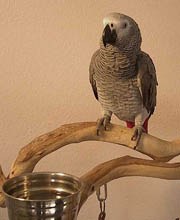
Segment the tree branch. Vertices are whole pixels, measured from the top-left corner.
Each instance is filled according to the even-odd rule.
[[[80,208],[85,202],[89,196],[101,186],[115,179],[130,176],[136,176],[153,177],[162,179],[173,180],[179,180],[180,178],[180,163],[168,163],[160,162],[152,160],[148,160],[137,158],[136,158],[129,156],[125,156],[119,158],[108,161],[97,166],[87,173],[81,177],[81,179],[85,184],[84,183],[85,186],[82,195],[80,204]]]
[[[176,156],[180,154],[180,141],[165,141],[147,134],[143,134],[139,143],[132,141],[131,138],[133,133],[133,129],[124,128],[124,127],[116,125],[111,125],[108,131],[101,131],[100,136],[97,136],[96,131],[96,122],[83,122],[81,123],[76,123],[64,125],[57,129],[46,134],[40,136],[36,138],[30,143],[21,149],[15,161],[12,166],[9,174],[7,177],[7,179],[28,172],[32,172],[39,160],[48,154],[55,151],[60,148],[67,145],[72,143],[76,143],[93,140],[113,143],[126,146],[132,149],[137,145],[136,150],[148,156],[157,161],[161,161],[166,162]],[[0,185],[1,187],[6,178],[1,169],[0,176]],[[4,204],[4,198],[0,192],[0,206],[2,207]],[[172,168],[172,173],[174,172]]]
[[[4,207],[3,208],[5,207],[4,199],[4,195],[2,193],[2,186],[6,180],[6,178],[2,170],[1,164],[0,166],[0,207]]]

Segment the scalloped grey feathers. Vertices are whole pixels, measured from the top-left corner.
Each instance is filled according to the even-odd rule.
[[[131,18],[125,15],[115,13],[109,15],[105,20],[105,25],[109,25],[112,30],[117,32],[117,39],[115,43],[102,44],[104,43],[102,39],[100,41],[100,48],[93,54],[89,69],[89,78],[95,97],[100,103],[105,112],[113,112],[120,120],[129,121],[134,121],[139,114],[143,113],[145,107],[149,116],[153,113],[156,105],[157,87],[158,86],[155,67],[152,60],[149,55],[140,50],[141,40],[141,36],[139,28],[136,22]]]

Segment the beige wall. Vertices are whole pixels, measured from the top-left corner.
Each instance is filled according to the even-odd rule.
[[[99,40],[102,30],[102,17],[112,11],[122,12],[131,16],[139,23],[143,38],[142,48],[152,56],[157,70],[159,84],[158,91],[158,102],[157,109],[150,122],[150,133],[165,139],[173,139],[179,137],[180,123],[180,82],[180,0],[83,0],[0,0],[0,134],[0,162],[3,166],[3,170],[7,173],[11,164],[16,156],[19,149],[34,138],[63,124],[72,122],[96,120],[100,114],[100,106],[93,96],[88,80],[88,67],[92,53],[97,49]],[[135,220],[174,220],[180,216],[180,182],[160,180],[151,178],[132,177],[114,181],[108,185],[107,219],[116,220],[120,219]],[[104,143],[90,142],[69,146],[46,157],[36,167],[35,171],[62,171],[80,176],[94,166],[101,162],[128,154],[135,156],[142,157],[141,153],[136,153],[126,148]],[[94,194],[89,200],[80,213],[79,220],[96,220],[99,208]],[[0,209],[0,220],[7,220],[6,210]],[[119,122],[114,118],[114,122]]]

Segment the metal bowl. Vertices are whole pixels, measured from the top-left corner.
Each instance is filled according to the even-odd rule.
[[[81,193],[83,184],[80,179],[74,176],[68,174],[62,173],[58,173],[43,172],[39,173],[30,173],[15,177],[5,182],[2,188],[6,199],[6,204],[8,208],[9,220],[25,220],[30,219],[37,220],[35,219],[62,220],[76,220],[79,206],[80,198]]]

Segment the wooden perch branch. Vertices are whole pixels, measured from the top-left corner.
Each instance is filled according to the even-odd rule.
[[[6,178],[2,170],[1,165],[0,168],[0,207],[3,207],[4,209],[5,206],[3,193],[2,195],[2,186],[6,180]]]
[[[41,158],[54,151],[66,145],[73,143],[78,143],[84,141],[89,141],[93,140],[113,143],[126,146],[133,149],[138,144],[130,139],[133,133],[133,129],[124,128],[124,127],[116,125],[111,125],[108,131],[103,131],[102,129],[100,136],[97,136],[96,131],[96,122],[84,122],[80,123],[77,123],[64,125],[57,129],[46,134],[40,136],[36,138],[30,143],[21,149],[16,159],[11,168],[9,175],[5,179],[5,177],[1,169],[0,172],[0,186],[2,186],[3,182],[7,179],[28,172],[32,172],[35,166]],[[136,150],[150,157],[157,161],[148,161],[145,165],[143,161],[139,159],[133,160],[134,166],[132,164],[132,159],[128,159],[130,162],[128,171],[126,164],[126,169],[123,171],[125,176],[127,176],[134,172],[139,175],[148,176],[147,172],[152,171],[152,176],[162,178],[166,177],[167,179],[174,175],[175,179],[177,167],[169,167],[170,171],[165,174],[166,176],[162,177],[162,172],[169,164],[159,162],[166,162],[176,156],[180,154],[180,141],[168,141],[162,140],[147,134],[143,134],[139,143]],[[113,169],[112,172],[115,172],[111,165],[108,169],[108,165],[113,163],[108,161],[107,166],[106,172],[108,171],[110,174],[107,173],[102,179],[97,176],[98,181],[95,187],[100,185],[102,183],[110,181],[112,177],[111,172],[111,168]],[[125,166],[120,163],[128,158],[126,157],[117,159],[119,165],[115,165],[122,171]],[[4,205],[4,198],[0,190],[0,206],[3,207]],[[158,168],[160,163],[159,173],[153,174],[154,170],[156,170],[156,165]],[[82,177],[87,183],[88,174]],[[85,189],[85,193],[82,195],[90,195],[89,191]],[[140,170],[141,166],[145,167],[144,172]],[[137,171],[135,172],[133,167],[136,167]],[[116,179],[122,176],[115,176]],[[94,177],[96,180],[96,171]],[[176,179],[180,179],[179,175]],[[138,166],[135,164],[142,163],[144,164],[138,164]],[[90,185],[94,184],[91,181]],[[152,162],[154,165],[150,165]]]
[[[150,160],[141,159],[128,156],[124,156],[119,158],[108,161],[97,166],[87,173],[81,177],[81,179],[85,184],[85,188],[82,195],[80,206],[81,207],[90,195],[95,191],[102,185],[111,181],[118,178],[130,176],[137,176],[152,177],[170,180],[176,180],[180,179],[180,163],[167,163]]]

